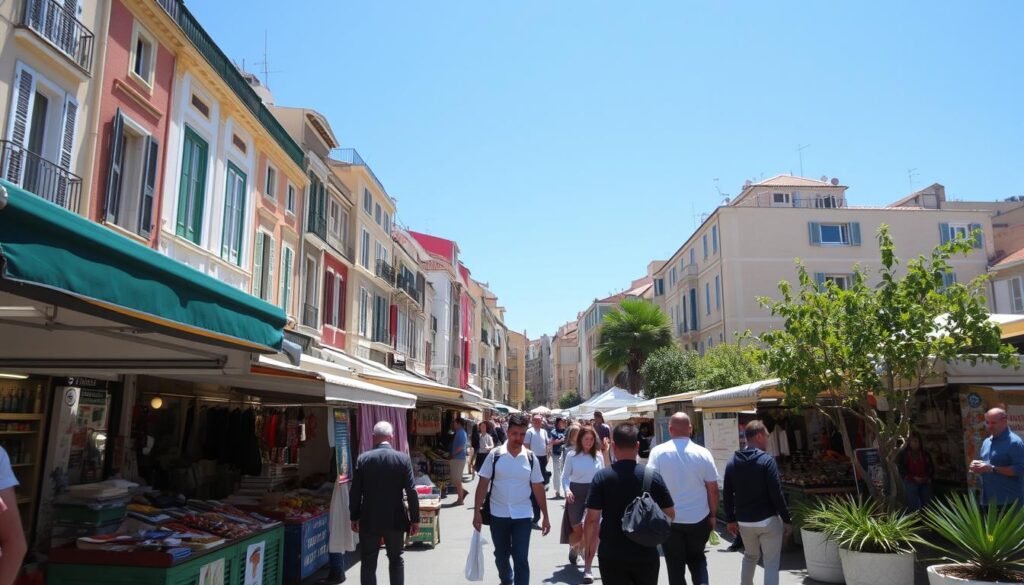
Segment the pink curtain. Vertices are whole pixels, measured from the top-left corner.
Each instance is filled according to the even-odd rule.
[[[394,430],[394,441],[392,445],[395,449],[405,453],[409,453],[406,419],[407,421],[406,409],[374,405],[364,405],[359,405],[359,434],[360,454],[373,448],[373,428],[376,423],[383,421],[390,422]]]

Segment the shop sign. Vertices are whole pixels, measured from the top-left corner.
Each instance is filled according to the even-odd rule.
[[[336,462],[339,479],[347,479],[349,475],[351,456],[349,433],[349,415],[347,410],[342,408],[335,408],[333,413],[334,431],[334,441],[336,458]]]
[[[416,410],[414,418],[415,425],[414,434],[419,435],[435,435],[441,433],[441,413],[439,409],[424,409],[420,410]]]
[[[879,452],[877,448],[861,448],[855,450],[855,455],[861,471],[862,469],[866,477],[861,477],[856,465],[854,469],[855,476],[873,484],[880,492],[884,493],[886,484],[885,477],[885,468],[882,462]]]
[[[265,553],[265,540],[258,543],[251,544],[247,547],[247,551],[245,559],[245,566],[244,585],[262,585],[263,581],[263,569]]]
[[[724,476],[725,467],[735,451],[740,448],[738,417],[731,416],[727,418],[704,418],[704,434],[705,446],[711,453],[719,473],[720,483]]]

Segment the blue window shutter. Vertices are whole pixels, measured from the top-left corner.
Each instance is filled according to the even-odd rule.
[[[817,246],[821,244],[821,239],[820,224],[815,222],[809,222],[808,225],[809,232],[810,244]]]
[[[984,247],[983,233],[981,231],[982,227],[981,224],[973,223],[969,225],[969,230],[972,235],[973,239],[973,247],[979,249]],[[978,232],[975,234],[976,230]]]
[[[949,223],[939,223],[940,235],[940,244],[946,244],[949,240]]]
[[[825,282],[825,273],[817,272],[814,275],[814,280],[819,291],[826,291]]]
[[[861,246],[861,235],[859,222],[851,222],[849,225],[849,230],[850,244],[853,246]]]

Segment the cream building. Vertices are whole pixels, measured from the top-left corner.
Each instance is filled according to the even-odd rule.
[[[578,334],[578,321],[574,320],[562,325],[555,334],[552,343],[552,353],[554,385],[554,396],[556,401],[567,393],[576,393],[579,389],[579,358],[580,352]]]
[[[404,230],[396,228],[392,231],[394,243],[394,268],[396,273],[393,314],[396,320],[393,327],[395,334],[394,346],[396,364],[404,363],[404,369],[429,377],[427,334],[430,324],[432,292],[427,290],[429,286],[421,267],[430,260],[430,256],[422,246]]]
[[[524,406],[526,387],[525,383],[526,377],[526,359],[528,340],[525,334],[514,331],[508,331],[508,368],[509,392],[506,403],[519,409]]]
[[[600,342],[600,327],[605,315],[613,310],[623,300],[629,298],[649,298],[654,288],[652,277],[649,275],[632,282],[627,290],[602,299],[596,299],[581,315],[578,320],[578,340],[580,396],[585,400],[606,390],[612,385],[612,377],[594,364],[594,353]],[[657,262],[651,266],[661,266]],[[649,266],[648,273],[652,272]]]
[[[834,281],[840,288],[849,284],[855,264],[863,265],[872,276],[880,266],[876,234],[881,224],[888,224],[899,256],[905,258],[927,253],[948,238],[980,228],[984,233],[970,256],[954,258],[948,280],[966,281],[985,273],[993,252],[991,212],[966,209],[931,209],[914,206],[849,206],[845,187],[836,180],[822,181],[782,175],[758,183],[745,185],[739,197],[715,210],[655,274],[654,299],[672,318],[674,334],[683,347],[702,352],[716,344],[734,341],[736,333],[749,330],[756,334],[779,323],[756,300],[762,296],[777,298],[779,281],[796,282],[794,259],[800,258],[817,282]]]

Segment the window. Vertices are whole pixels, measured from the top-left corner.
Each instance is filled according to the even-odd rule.
[[[294,185],[289,182],[287,186],[286,195],[286,203],[285,201],[286,212],[294,215],[295,211],[296,203],[296,190]]]
[[[369,270],[370,268],[370,236],[368,231],[363,227],[361,236],[360,263],[363,267]]]
[[[659,278],[654,280],[655,295],[658,296],[664,295],[664,278]]]
[[[391,223],[390,214],[387,212],[383,212],[383,223],[384,231],[389,235],[391,235]]]
[[[386,247],[379,241],[375,241],[376,248],[375,251],[375,260],[378,262],[382,262],[387,263],[388,259],[388,251]]]
[[[119,108],[112,124],[109,154],[110,158],[106,196],[104,203],[105,218],[108,223],[112,223],[133,233],[148,237],[152,229],[152,212],[156,180],[159,151],[159,144],[146,130],[122,114]]]
[[[1024,313],[1024,291],[1022,285],[1022,280],[1020,277],[1016,277],[1009,280],[1011,294],[1012,310],[1013,313]]]
[[[713,337],[709,337],[707,341],[707,346],[708,350],[712,349],[714,345],[714,339]]]
[[[200,113],[203,117],[209,119],[210,115],[210,109],[209,105],[198,96],[196,94],[192,94],[190,102],[194,109]]]
[[[318,277],[317,260],[313,257],[307,256],[306,264],[305,291],[304,305],[302,316],[302,323],[307,326],[315,328],[318,327],[317,305],[319,292],[317,288]]]
[[[266,171],[264,192],[267,197],[276,200],[276,194],[277,172],[275,168],[268,163]]]
[[[382,223],[382,209],[379,203],[375,204],[374,215],[375,222],[379,225],[383,224]]]
[[[718,229],[717,225],[713,225],[711,233],[712,237],[712,249],[713,253],[717,253],[719,244],[718,241]]]
[[[359,317],[358,330],[360,335],[364,337],[368,337],[368,315],[370,299],[370,295],[366,288],[360,288],[359,307]]]
[[[720,275],[715,275],[715,306],[716,310],[721,310],[721,296]]]
[[[835,274],[815,273],[815,280],[820,290],[825,290],[827,286],[827,283],[831,282],[837,288],[841,290],[847,290],[852,286],[853,280],[853,275],[847,274]]]
[[[962,224],[940,223],[940,243],[944,244],[950,240],[958,238],[969,238],[982,228],[981,224],[971,223],[973,224]],[[979,233],[974,239],[973,244],[974,248],[983,248],[983,235]]]
[[[373,317],[373,335],[372,340],[376,342],[385,343],[389,342],[389,318],[388,302],[387,298],[379,294],[374,294]]]
[[[946,272],[942,274],[943,278],[943,289],[947,288],[958,282],[955,272]]]
[[[329,204],[329,214],[328,212],[330,233],[336,235],[340,233],[340,205],[337,201],[332,199]]]
[[[282,255],[280,273],[280,287],[278,299],[280,307],[287,313],[291,313],[291,303],[293,287],[294,250],[286,244],[282,244]]]
[[[135,21],[133,33],[132,53],[130,57],[131,70],[129,75],[148,87],[152,87],[156,60],[156,44],[152,36]]]
[[[339,329],[344,327],[344,308],[346,295],[344,277],[340,274],[332,271],[328,271],[325,276],[325,282],[324,325],[329,325]]]
[[[176,234],[183,237],[196,244],[201,244],[203,214],[206,184],[208,144],[194,131],[186,125],[185,131],[177,215]]]
[[[247,149],[248,145],[246,141],[240,136],[236,134],[233,134],[232,139],[232,144],[243,154],[247,153]]]
[[[825,209],[838,208],[839,206],[839,201],[835,195],[824,195],[815,199],[815,207],[818,208],[827,208]]]
[[[273,276],[275,261],[275,250],[274,241],[270,234],[261,230],[257,234],[254,253],[252,294],[263,300],[270,301],[274,283]]]
[[[791,204],[791,197],[789,193],[773,193],[772,200],[772,205],[787,206]]]
[[[710,283],[705,283],[705,292],[706,310],[706,314],[709,315],[711,314],[710,293]]]
[[[696,265],[696,259],[695,248],[691,248],[689,252],[690,265]]]
[[[674,266],[670,271],[669,284],[670,289],[674,287],[677,281],[677,271]]]
[[[820,246],[861,246],[860,230],[859,222],[844,223],[824,223],[808,222],[809,237],[811,245]]]
[[[246,183],[246,175],[236,166],[229,161],[225,191],[225,201],[221,256],[228,261],[237,265],[241,265],[241,256],[244,228],[244,218]]]
[[[372,214],[373,206],[373,201],[372,196],[369,190],[364,188],[363,199],[363,207],[367,214]]]
[[[709,254],[708,247],[708,235],[704,234],[702,237],[703,259],[707,259]]]

